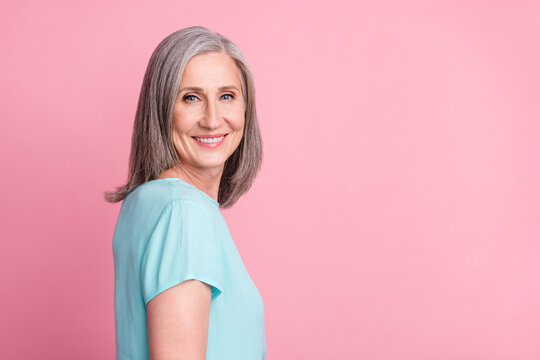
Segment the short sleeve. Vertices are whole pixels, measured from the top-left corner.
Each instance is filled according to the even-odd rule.
[[[147,246],[143,256],[141,267],[141,285],[145,305],[154,297],[160,293],[186,280],[196,279],[212,286],[212,300],[222,293],[222,265],[221,248],[216,231],[216,216],[202,205],[190,200],[178,198],[171,201],[163,210],[149,238]]]

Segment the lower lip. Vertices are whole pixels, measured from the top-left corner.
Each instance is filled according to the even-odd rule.
[[[213,143],[207,143],[201,142],[195,138],[193,136],[192,138],[200,145],[207,148],[215,148],[222,144],[226,138],[228,134],[226,134],[221,141]]]

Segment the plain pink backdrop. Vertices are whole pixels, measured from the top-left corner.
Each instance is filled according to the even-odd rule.
[[[540,2],[507,1],[196,1],[32,1],[3,1],[0,6],[1,70],[0,151],[2,163],[0,216],[1,292],[0,351],[4,359],[114,359],[114,280],[112,236],[120,204],[105,203],[101,194],[126,180],[132,126],[143,75],[152,51],[165,36],[183,27],[203,25],[232,39],[243,51],[255,76],[259,118],[264,142],[263,167],[251,190],[232,209],[223,211],[243,260],[264,299],[269,359],[440,359],[540,359]]]

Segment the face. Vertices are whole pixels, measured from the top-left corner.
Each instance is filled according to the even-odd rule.
[[[238,146],[242,138],[245,119],[245,107],[242,92],[240,72],[232,59],[226,54],[219,52],[211,52],[193,57],[187,64],[183,73],[174,109],[172,139],[183,166],[198,172],[210,171],[217,173],[221,172],[225,162]]]

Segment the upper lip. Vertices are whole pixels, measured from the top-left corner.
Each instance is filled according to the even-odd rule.
[[[213,134],[211,135],[200,135],[194,136],[192,137],[205,138],[217,138],[228,134]]]

